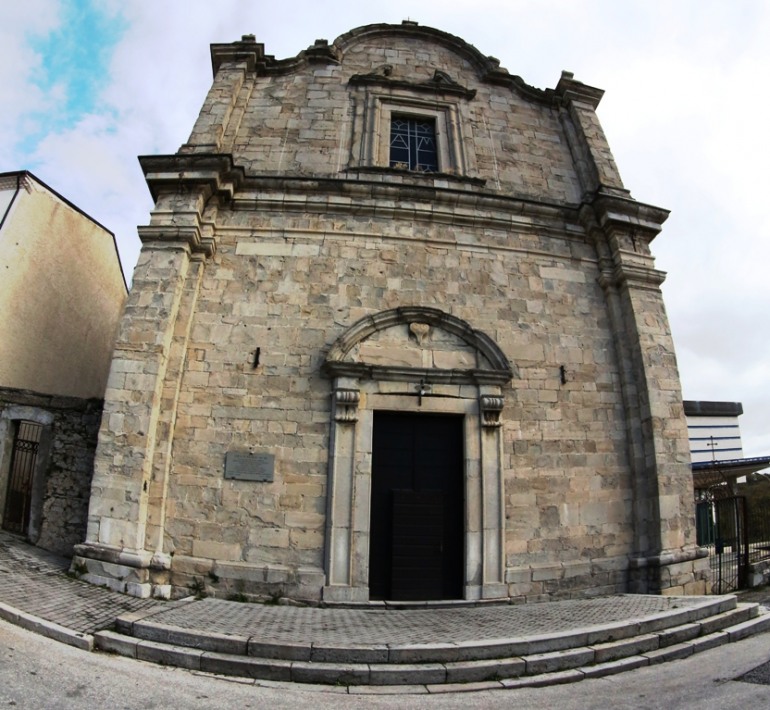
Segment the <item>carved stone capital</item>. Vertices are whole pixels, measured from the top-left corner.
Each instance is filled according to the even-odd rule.
[[[504,406],[504,396],[483,395],[479,398],[482,423],[483,427],[500,427],[502,423],[500,415]]]
[[[334,391],[335,404],[335,421],[342,423],[355,423],[358,419],[358,407],[360,399],[360,390],[338,388]]]

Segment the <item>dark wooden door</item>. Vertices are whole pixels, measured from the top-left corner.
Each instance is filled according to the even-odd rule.
[[[370,541],[370,598],[375,599],[408,600],[451,599],[462,598],[464,561],[463,438],[463,421],[461,416],[411,414],[374,412]]]

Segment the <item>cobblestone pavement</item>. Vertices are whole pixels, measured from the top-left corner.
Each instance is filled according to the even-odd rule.
[[[193,630],[198,629],[243,636],[257,636],[262,640],[272,642],[323,642],[327,644],[448,643],[527,637],[593,627],[619,621],[630,621],[703,602],[703,597],[682,598],[630,595],[619,596],[524,605],[492,605],[477,607],[397,610],[393,609],[355,609],[298,607],[241,603],[212,599],[205,599],[178,606],[169,606],[150,616],[152,622]]]
[[[119,614],[161,605],[155,600],[144,600],[120,594],[68,577],[66,572],[70,564],[69,560],[37,548],[8,533],[0,532],[0,602],[19,610],[62,626],[77,632],[89,634],[110,626]]]
[[[770,610],[770,585],[764,585],[766,586],[757,587],[737,593],[738,601],[742,603],[757,603]]]

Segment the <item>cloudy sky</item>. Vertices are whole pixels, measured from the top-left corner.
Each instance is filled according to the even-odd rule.
[[[653,246],[659,268],[669,273],[663,289],[675,339],[685,399],[743,401],[742,430],[745,456],[770,455],[770,359],[768,355],[770,227],[768,204],[770,153],[768,73],[770,69],[770,3],[759,0],[432,0],[378,3],[331,0],[294,0],[284,3],[260,0],[2,0],[0,12],[0,172],[27,168],[115,233],[129,279],[140,248],[135,226],[147,223],[151,203],[136,156],[174,152],[186,140],[211,81],[209,43],[233,41],[250,32],[277,58],[293,56],[319,38],[332,39],[358,25],[410,19],[460,36],[537,88],[555,87],[562,69],[574,72],[576,79],[607,91],[598,111],[626,185],[636,199],[672,210],[670,218]]]

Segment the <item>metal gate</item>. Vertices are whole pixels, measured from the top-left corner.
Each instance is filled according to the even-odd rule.
[[[25,533],[29,525],[33,478],[43,426],[33,422],[23,420],[16,422],[16,427],[11,456],[11,461],[3,520],[3,528],[11,532]]]
[[[725,594],[746,588],[748,581],[749,555],[749,543],[747,527],[746,499],[743,495],[709,501],[707,511],[699,514],[703,516],[710,514],[711,539],[706,543],[710,550],[710,558],[712,581],[712,591],[716,594]]]

